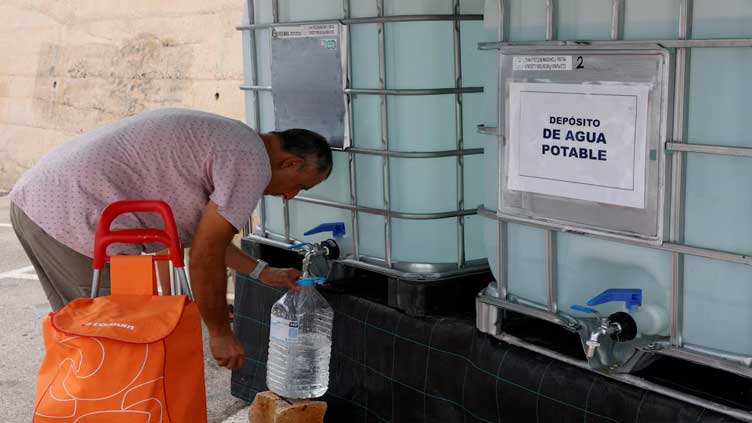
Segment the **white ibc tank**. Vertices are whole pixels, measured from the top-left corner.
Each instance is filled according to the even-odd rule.
[[[450,19],[424,22],[391,22],[384,25],[385,75],[387,89],[455,88],[454,23]],[[440,95],[387,95],[387,118],[389,150],[399,152],[431,152],[457,150],[456,95],[452,93]],[[430,158],[389,158],[390,209],[394,212],[416,214],[456,212],[458,208],[457,156]],[[457,217],[434,219],[412,219],[393,217],[391,221],[391,258],[397,269],[402,264],[430,263],[440,265],[424,269],[456,268],[460,251]],[[352,87],[379,89],[378,23],[350,25]],[[352,130],[353,148],[382,150],[379,95],[356,94],[352,96]],[[482,20],[463,20],[460,24],[462,87],[482,87],[484,69],[491,67],[487,56],[477,49],[477,43],[487,39]],[[357,206],[384,210],[383,157],[369,154],[354,154]],[[289,237],[300,239],[305,231],[323,222],[341,221],[346,224],[348,234],[353,234],[351,210],[294,200],[289,203]],[[343,18],[343,0],[280,0],[278,21],[287,22]],[[327,181],[300,196],[350,205],[349,152],[334,151],[334,172]],[[382,215],[360,211],[358,215],[358,243],[360,256],[384,260],[386,250],[385,220]],[[476,126],[482,122],[485,111],[485,99],[482,93],[462,94],[462,141],[465,149],[484,148],[488,143],[488,138],[477,133]],[[465,210],[471,210],[481,203],[483,190],[482,154],[464,156],[461,174]],[[385,0],[383,15],[453,14],[453,0]],[[464,257],[468,264],[485,265],[485,251],[482,244],[482,218],[472,215],[464,218]],[[258,85],[271,86],[270,51],[270,29],[257,30]],[[266,232],[278,235],[285,234],[283,202],[280,198],[266,197]],[[275,128],[274,107],[271,91],[260,91],[260,130],[264,132],[282,128]],[[350,13],[352,18],[378,16],[375,0],[351,0]],[[255,1],[257,22],[272,22],[271,0]],[[483,14],[483,1],[461,1],[461,14]],[[251,91],[247,91],[248,122],[254,122]],[[420,266],[410,270],[420,272]]]
[[[569,309],[571,305],[582,304],[607,288],[639,288],[643,290],[643,303],[671,311],[672,252],[558,232],[555,238],[556,297],[559,309],[576,316],[585,316]],[[752,161],[747,157],[687,153],[686,158],[685,223],[684,244],[746,255],[752,250],[752,220],[748,217],[752,204]],[[684,255],[681,334],[685,345],[717,350],[743,356],[752,356],[752,270],[749,266],[689,255]],[[752,148],[752,122],[748,115],[752,86],[749,73],[752,68],[752,51],[747,48],[692,48],[689,82],[688,142]],[[509,222],[506,241],[508,291],[510,295],[545,306],[547,302],[546,273],[546,230]],[[752,36],[752,3],[727,0],[719,2],[695,1],[691,38],[735,38]],[[610,39],[611,2],[578,0],[559,3],[557,40]],[[627,1],[624,30],[625,39],[675,39],[678,32],[676,1]],[[545,39],[545,3],[513,0],[508,4],[512,14],[509,33],[511,41]],[[484,202],[489,209],[496,209],[498,184],[498,150],[488,142],[485,153],[486,193]],[[484,223],[485,243],[491,268],[497,276],[497,221],[488,218]],[[495,72],[491,72],[486,90],[496,90]],[[617,311],[621,304],[598,307],[605,313]]]

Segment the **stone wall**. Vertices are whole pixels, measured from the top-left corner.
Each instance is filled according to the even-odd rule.
[[[166,107],[184,107],[205,110],[236,118],[243,118],[243,96],[238,87],[242,82],[242,37],[235,27],[241,23],[243,0],[198,1],[194,0],[66,0],[3,0],[0,4],[0,16],[4,17],[0,32],[0,178],[0,192],[9,190],[19,176],[49,150],[79,133],[145,110]]]

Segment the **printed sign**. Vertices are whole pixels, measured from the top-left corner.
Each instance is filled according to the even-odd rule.
[[[510,100],[508,189],[638,208],[645,208],[646,127],[649,85],[613,83],[586,84],[526,83],[512,82],[509,89]]]
[[[535,56],[514,56],[513,61],[513,71],[539,71],[572,70],[572,56],[564,55],[537,55]]]
[[[272,38],[277,39],[323,37],[327,37],[338,36],[338,24],[312,24],[310,25],[284,26],[276,27],[272,29]]]

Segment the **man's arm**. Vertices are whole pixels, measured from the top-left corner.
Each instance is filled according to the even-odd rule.
[[[229,244],[225,254],[226,265],[229,267],[240,273],[249,274],[255,269],[257,262],[255,259],[245,253],[234,244]]]
[[[211,352],[220,366],[230,368],[242,368],[244,350],[242,346],[232,332],[229,321],[226,296],[227,284],[225,254],[236,232],[235,228],[223,217],[219,214],[216,204],[210,201],[204,211],[192,243],[189,263],[192,289],[202,317],[209,331]]]
[[[300,289],[295,285],[295,281],[301,276],[301,272],[293,268],[279,268],[267,267],[260,274],[259,278],[264,284],[297,290]],[[225,261],[227,266],[241,273],[247,274],[252,272],[255,268],[257,261],[233,244],[228,245],[225,256]]]

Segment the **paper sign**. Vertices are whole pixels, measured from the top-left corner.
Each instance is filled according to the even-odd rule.
[[[602,83],[598,84],[511,83],[509,88],[510,108],[507,189],[517,191],[522,191],[637,208],[645,208],[646,127],[649,84]]]

